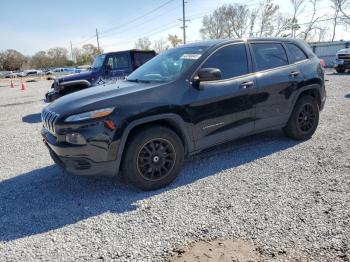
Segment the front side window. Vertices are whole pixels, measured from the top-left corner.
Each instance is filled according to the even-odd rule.
[[[111,70],[116,70],[125,68],[129,67],[129,58],[128,54],[124,53],[119,53],[121,54],[115,54],[109,57],[106,64],[108,65]]]
[[[297,45],[288,43],[287,42],[286,46],[288,50],[291,57],[291,62],[294,63],[307,59],[307,56],[305,54]]]
[[[227,46],[220,49],[210,56],[208,60],[203,64],[202,68],[215,68],[220,69],[221,73],[222,79],[227,79],[244,75],[249,73],[247,55],[246,51],[245,44],[235,44],[233,45]]]
[[[282,45],[277,43],[253,43],[251,45],[255,59],[256,65],[257,70],[260,71],[269,69],[283,66],[288,65],[288,61],[286,53]]]
[[[181,47],[170,49],[167,51],[163,52],[146,63],[133,72],[127,79],[129,81],[142,81],[165,82],[172,81],[180,77],[184,73],[200,58],[207,47],[199,46],[184,46],[186,47]]]

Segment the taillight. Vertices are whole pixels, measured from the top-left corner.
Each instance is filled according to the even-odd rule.
[[[327,65],[326,64],[324,59],[320,59],[320,64],[323,68]]]

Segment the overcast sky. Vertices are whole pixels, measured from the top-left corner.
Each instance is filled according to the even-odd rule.
[[[182,0],[101,0],[96,1],[86,0],[66,0],[46,1],[40,0],[34,1],[6,0],[0,2],[0,50],[7,49],[15,49],[27,55],[31,55],[38,51],[58,46],[69,48],[70,40],[74,47],[79,47],[83,44],[88,43],[97,44],[94,37],[96,26],[100,32],[100,41],[102,48],[106,51],[129,49],[134,47],[134,42],[140,37],[147,36],[153,41],[162,37],[166,39],[169,33],[176,34],[182,38],[181,23],[178,19],[182,17]],[[216,8],[226,3],[244,3],[252,7],[256,7],[260,1],[254,0],[187,0],[186,8],[189,20],[187,37],[190,42],[201,39],[199,32],[202,18],[205,14],[209,14]],[[329,7],[329,0],[323,0],[319,9],[319,14],[329,16],[332,11]],[[289,0],[274,1],[281,6],[284,13],[290,12]],[[349,33],[343,28],[339,28],[338,39],[345,38],[350,39]],[[306,14],[300,22],[307,22],[310,7],[305,10]],[[152,13],[158,6],[160,8]],[[142,16],[142,19],[136,19]]]

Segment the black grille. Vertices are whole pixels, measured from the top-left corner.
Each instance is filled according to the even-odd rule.
[[[350,60],[350,54],[338,54],[338,59]]]
[[[89,169],[91,168],[91,164],[86,160],[82,159],[78,160],[76,160],[74,161],[75,167],[76,169],[80,170],[84,170]]]
[[[59,116],[59,115],[53,112],[46,109],[45,108],[42,112],[41,116],[43,125],[47,130],[54,134],[55,134],[55,123],[57,120]]]

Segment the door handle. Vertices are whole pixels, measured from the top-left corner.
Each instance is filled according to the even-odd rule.
[[[294,77],[298,76],[300,73],[298,71],[294,71],[290,73],[289,76]]]
[[[241,82],[240,87],[244,89],[249,88],[254,86],[254,82],[252,81],[247,81],[242,83]]]

